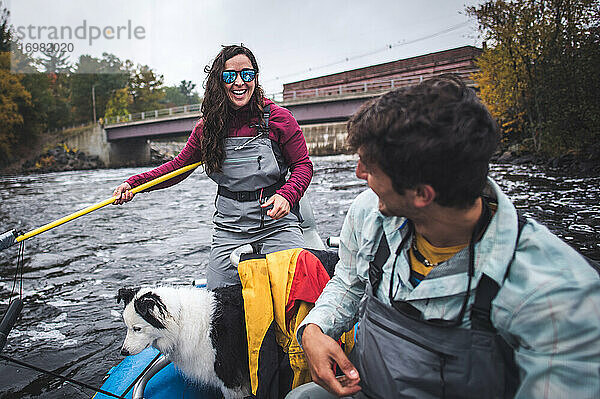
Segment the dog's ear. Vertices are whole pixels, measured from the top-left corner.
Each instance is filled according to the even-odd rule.
[[[159,296],[152,292],[148,292],[134,300],[134,307],[137,313],[145,320],[154,327],[163,329],[166,328],[163,322],[168,314],[165,305]]]
[[[117,302],[118,304],[121,300],[123,301],[125,306],[126,306],[132,301],[135,296],[135,294],[141,289],[138,287],[134,288],[123,288],[119,289],[117,296]]]

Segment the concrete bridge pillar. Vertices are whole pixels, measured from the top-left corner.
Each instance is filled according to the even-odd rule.
[[[109,161],[108,166],[112,167],[129,166],[133,166],[150,163],[151,158],[150,145],[148,140],[144,138],[132,138],[130,139],[123,139],[109,143]]]
[[[106,132],[101,125],[97,124],[90,128],[82,131],[75,135],[69,137],[64,140],[68,147],[77,149],[91,156],[98,156],[107,167],[133,166],[150,162],[151,157],[150,150],[150,146],[148,140],[144,138],[138,138],[124,139],[108,142]]]
[[[328,155],[346,153],[350,152],[347,145],[346,140],[347,133],[346,122],[335,122],[331,123],[309,124],[300,124],[307,144],[308,151],[310,155]]]

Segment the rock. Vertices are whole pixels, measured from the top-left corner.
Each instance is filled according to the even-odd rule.
[[[103,162],[96,156],[88,156],[83,152],[69,149],[63,145],[59,145],[49,150],[44,154],[32,160],[25,162],[22,167],[22,172],[29,173],[33,172],[42,173],[60,171],[64,171],[88,169],[95,169],[104,167]]]
[[[179,152],[185,143],[171,142],[172,143],[167,142],[167,143],[158,142],[156,143],[151,143],[151,165],[159,165],[169,161],[173,159]]]
[[[513,156],[511,152],[509,151],[507,151],[503,153],[497,160],[498,163],[510,163],[513,158]]]
[[[535,156],[531,154],[529,154],[517,158],[512,161],[512,163],[519,165],[529,163],[534,163],[535,159]]]

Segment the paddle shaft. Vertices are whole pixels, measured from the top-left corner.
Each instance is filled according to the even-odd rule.
[[[65,223],[92,212],[105,206],[113,203],[118,197],[113,196],[99,203],[95,204],[66,216],[26,233],[18,236],[14,241],[19,242],[35,236]],[[135,194],[149,188],[161,183],[169,179],[194,169],[201,165],[201,161],[193,164],[186,166],[159,177],[155,179],[134,188],[129,191]]]

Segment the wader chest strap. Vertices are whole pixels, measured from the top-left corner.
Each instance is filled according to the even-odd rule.
[[[384,232],[383,231],[379,244],[378,248],[376,252],[374,260],[370,262],[369,272],[369,280],[371,285],[373,289],[373,293],[376,292],[381,281],[383,272],[383,266],[389,257],[390,255],[390,250],[389,245]]]
[[[263,120],[256,124],[250,124],[249,127],[252,128],[257,128],[257,133],[255,137],[250,140],[253,140],[264,135],[268,135],[269,131],[269,127],[270,111],[271,113],[270,107],[270,103],[263,108],[262,119]]]
[[[471,313],[471,321],[473,329],[490,331],[495,332],[496,330],[491,321],[491,305],[498,292],[500,287],[497,282],[485,274],[483,274],[479,283],[476,289],[476,294]],[[518,219],[518,228],[515,249],[504,276],[504,281],[507,277],[511,266],[514,260],[518,244],[523,228],[527,222],[526,218],[517,211]]]
[[[270,111],[270,103],[263,108],[263,117],[264,125],[260,126],[267,132],[269,131],[269,127]]]
[[[383,271],[383,267],[391,254],[389,244],[386,237],[385,232],[382,232],[382,236],[380,240],[379,245],[374,258],[369,265],[369,281],[372,287],[374,293],[376,292],[382,279]],[[408,225],[408,231],[404,236],[398,248],[397,256],[408,240],[412,236],[414,227],[411,222],[407,221]],[[400,228],[404,226],[403,224]]]

